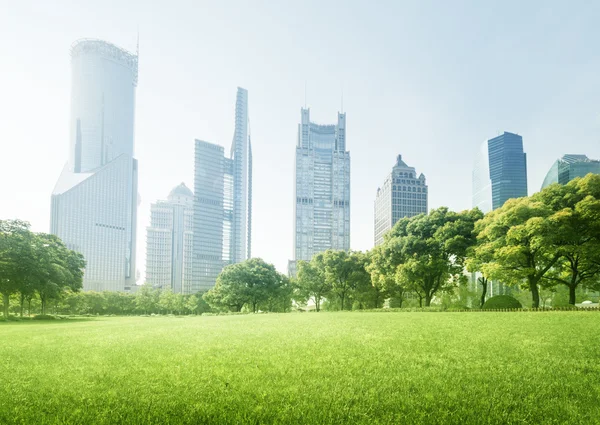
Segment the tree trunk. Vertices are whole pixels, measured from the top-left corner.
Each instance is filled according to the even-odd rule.
[[[430,307],[430,304],[432,299],[432,295],[426,294],[425,297],[425,307]]]
[[[8,318],[9,308],[9,294],[7,293],[3,293],[3,307],[4,317],[7,318]]]
[[[569,288],[569,304],[574,306],[576,302],[576,289],[577,285],[570,285]]]
[[[28,301],[28,318],[31,314],[31,300],[33,299],[29,298]]]
[[[345,294],[343,295],[341,295],[341,311],[345,310],[344,309],[344,306]]]
[[[320,297],[315,297],[315,304],[316,312],[319,312],[320,310]]]
[[[482,276],[479,280],[482,286],[482,292],[480,302],[480,308],[482,308],[485,302],[486,295],[487,293],[488,279],[483,277]]]
[[[40,295],[41,307],[41,314],[44,315],[45,315],[46,300],[45,297],[41,296]]]
[[[421,308],[424,306],[422,305],[423,297],[419,295],[418,295],[419,297],[419,307]]]
[[[531,278],[529,278],[529,282],[530,290],[532,294],[532,308],[539,308],[539,301],[540,303],[539,294],[539,290],[537,285],[537,281]]]

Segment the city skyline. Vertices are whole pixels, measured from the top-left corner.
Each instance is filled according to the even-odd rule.
[[[550,168],[544,179],[540,190],[554,183],[565,184],[577,177],[583,177],[589,173],[600,174],[600,161],[588,158],[586,155],[578,154],[566,154],[557,160]]]
[[[398,151],[428,177],[430,209],[444,205],[456,210],[470,208],[471,164],[480,141],[503,128],[523,135],[528,155],[528,188],[538,190],[550,165],[565,152],[577,152],[599,159],[600,112],[597,103],[600,93],[596,78],[599,61],[593,53],[600,5],[588,4],[576,9],[555,1],[536,5],[511,2],[486,7],[437,5],[440,14],[432,15],[430,5],[383,1],[384,15],[366,5],[350,4],[343,9],[310,1],[292,17],[288,7],[251,6],[239,1],[234,8],[214,4],[199,7],[180,1],[174,8],[139,3],[86,5],[60,0],[52,4],[28,5],[27,1],[10,4],[1,18],[3,30],[16,42],[3,45],[6,61],[3,69],[0,136],[8,148],[0,159],[0,179],[5,182],[19,180],[19,189],[7,183],[0,189],[1,215],[29,220],[36,231],[49,231],[49,196],[68,154],[69,106],[69,44],[81,37],[97,37],[136,51],[136,25],[140,30],[140,84],[136,96],[136,157],[139,161],[138,266],[143,278],[144,228],[148,226],[150,203],[163,198],[177,181],[193,184],[193,159],[194,138],[231,142],[232,88],[241,85],[252,92],[252,147],[255,161],[253,229],[255,236],[251,254],[273,261],[283,273],[292,254],[293,147],[289,143],[296,135],[298,105],[312,106],[313,121],[330,122],[332,111],[339,110],[343,91],[344,108],[351,118],[352,170],[351,249],[369,249],[373,243],[373,193]],[[307,18],[314,24],[311,33],[302,32],[298,23]],[[475,64],[496,62],[501,57],[504,65],[483,70]],[[332,22],[321,17],[336,14],[343,18]],[[224,20],[231,23],[227,28],[217,24]],[[25,19],[30,26],[16,25]]]

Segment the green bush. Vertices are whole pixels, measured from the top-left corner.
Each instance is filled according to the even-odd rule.
[[[495,309],[523,309],[522,304],[516,299],[508,295],[499,295],[490,298],[485,302],[482,308],[486,310]]]
[[[54,320],[58,319],[54,316],[50,315],[40,315],[42,314],[33,316],[33,320]]]

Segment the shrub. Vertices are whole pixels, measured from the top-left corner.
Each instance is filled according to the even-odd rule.
[[[51,315],[35,315],[34,317],[33,315],[33,320],[56,320],[56,317]]]
[[[493,309],[521,309],[523,308],[521,304],[518,300],[513,297],[506,295],[497,295],[499,296],[494,296],[488,299],[484,304],[482,308],[486,310]]]

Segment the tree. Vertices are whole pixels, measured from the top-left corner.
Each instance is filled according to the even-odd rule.
[[[184,310],[185,310],[186,300],[184,295],[180,293],[175,293],[173,299],[173,310],[178,313],[177,314],[181,315]]]
[[[390,232],[385,235],[383,244],[374,251],[372,264],[369,269],[377,284],[386,287],[395,287],[416,293],[419,298],[420,306],[424,300],[426,307],[430,305],[433,298],[438,292],[448,291],[455,287],[463,270],[468,251],[476,242],[474,231],[475,224],[484,215],[477,209],[455,213],[444,207],[432,211],[427,215],[423,214],[413,217],[399,220]]]
[[[174,294],[170,288],[166,288],[168,289],[161,290],[159,297],[158,305],[160,309],[165,311],[168,314],[172,313],[174,308],[174,300],[175,302]]]
[[[6,319],[8,316],[9,301],[11,295],[23,288],[23,284],[26,278],[27,270],[39,266],[31,252],[31,241],[34,235],[30,232],[28,223],[18,220],[0,220],[0,292],[3,297],[3,314]]]
[[[593,286],[598,283],[598,277],[600,273],[600,175],[590,174],[583,179],[577,178],[564,185],[554,184],[535,194],[532,199],[537,200],[549,206],[553,213],[548,218],[552,231],[548,238],[554,250],[560,254],[560,258],[544,277],[545,282],[551,285],[556,283],[566,285],[569,290],[569,304],[574,305],[576,301],[576,290],[581,285]]]
[[[287,278],[276,271],[275,267],[258,258],[253,258],[240,263],[225,267],[217,278],[215,287],[202,296],[212,307],[219,309],[228,309],[234,311],[240,311],[246,304],[253,313],[258,312],[261,306],[268,310],[274,307],[273,299],[286,295],[288,305],[291,298],[291,291],[283,291],[284,286],[288,284]]]
[[[158,303],[157,295],[157,291],[153,289],[152,285],[145,283],[141,287],[136,294],[135,301],[136,307],[145,314],[147,314],[155,309]]]
[[[299,298],[306,301],[310,299],[314,300],[316,312],[319,312],[321,308],[321,303],[323,299],[331,290],[331,286],[325,277],[325,267],[323,261],[323,254],[316,254],[310,262],[300,261],[298,263],[297,291]]]
[[[551,244],[553,230],[551,222],[547,219],[553,214],[551,208],[546,204],[535,199],[527,198],[509,199],[502,207],[487,214],[476,226],[479,242],[475,250],[475,256],[482,260],[481,269],[484,275],[492,279],[506,280],[509,284],[520,285],[525,284],[532,294],[532,308],[539,308],[539,286],[543,278],[557,262],[561,256]]]

